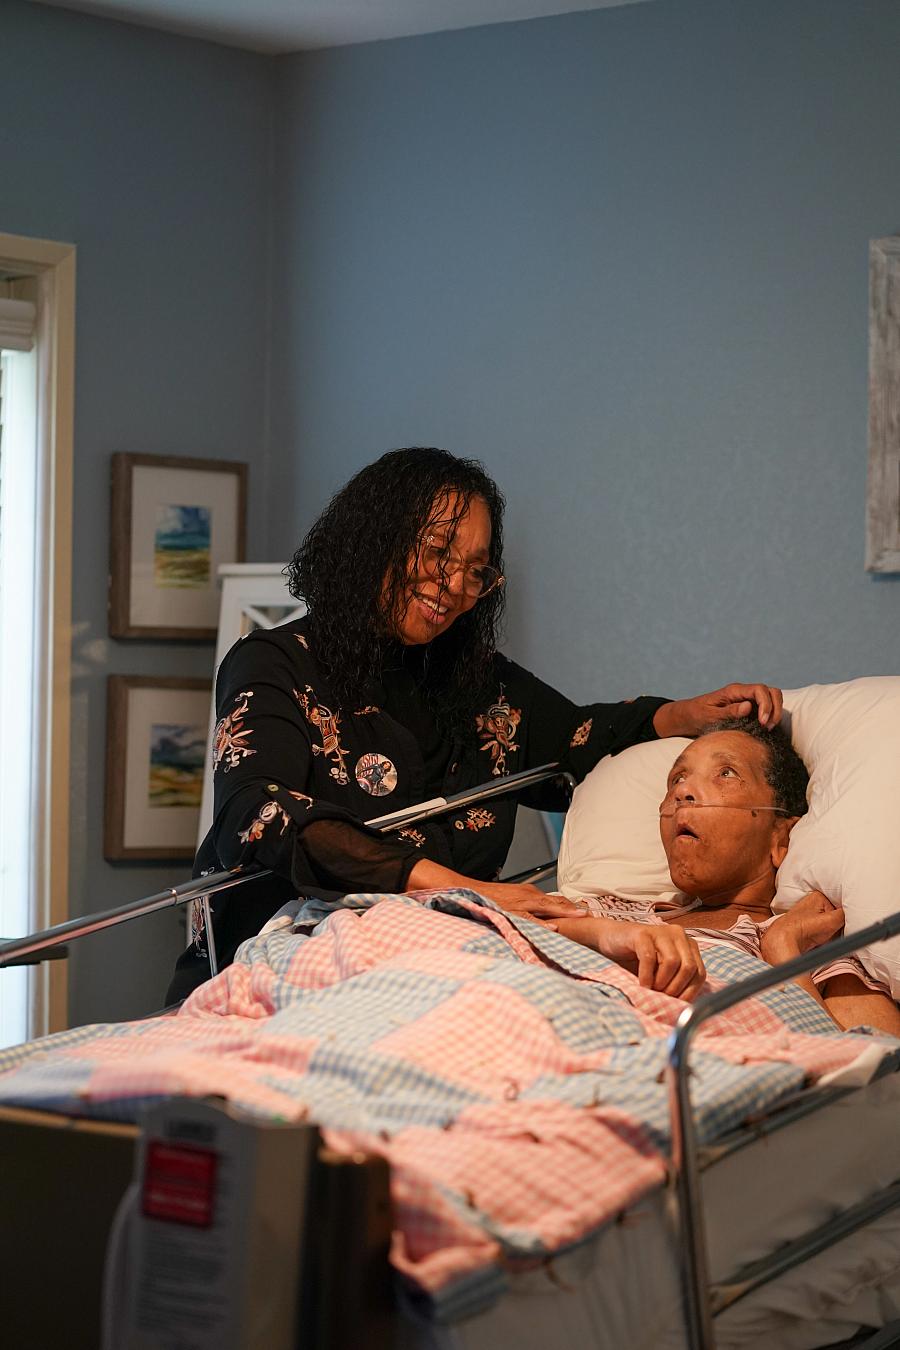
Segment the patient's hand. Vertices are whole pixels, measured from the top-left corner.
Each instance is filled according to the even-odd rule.
[[[688,699],[678,700],[661,706],[654,715],[653,722],[654,728],[660,737],[675,736],[695,736],[711,724],[725,719],[747,717],[756,709],[759,722],[770,729],[780,721],[782,709],[782,695],[780,689],[763,684],[731,683],[715,691]]]
[[[761,953],[764,960],[773,965],[781,964],[827,942],[839,934],[844,924],[844,910],[834,905],[822,892],[812,891],[772,924],[761,937]]]
[[[620,920],[585,916],[574,918],[559,918],[551,925],[563,935],[592,948],[638,976],[640,985],[690,1002],[697,996],[705,981],[706,973],[697,943],[681,927],[643,924]]]

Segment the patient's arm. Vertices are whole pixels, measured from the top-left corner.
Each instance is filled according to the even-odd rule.
[[[832,977],[824,985],[824,1002],[828,1011],[842,1027],[847,1028],[863,1025],[867,1025],[900,1037],[900,1007],[886,994],[868,987],[855,974],[847,973]]]
[[[821,892],[811,892],[762,934],[761,953],[771,965],[778,965],[828,941],[840,932],[844,921],[843,909],[834,906]],[[868,1025],[900,1037],[900,1008],[887,994],[868,988],[856,975],[845,973],[828,979],[820,993],[810,974],[796,978],[796,982],[814,997],[842,1029]]]
[[[640,985],[691,1002],[705,983],[706,973],[697,943],[682,928],[637,923],[614,919],[579,916],[572,918],[557,918],[551,925],[563,935],[597,951],[638,976]]]

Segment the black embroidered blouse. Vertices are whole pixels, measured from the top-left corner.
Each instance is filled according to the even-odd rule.
[[[217,723],[214,746],[214,825],[197,854],[195,876],[253,861],[277,874],[216,897],[212,908],[219,965],[230,962],[239,943],[257,931],[284,902],[300,893],[332,896],[358,891],[402,891],[415,864],[423,856],[474,879],[494,879],[503,866],[513,835],[517,801],[502,797],[387,836],[366,828],[365,821],[437,796],[447,796],[499,776],[557,761],[580,781],[601,757],[655,736],[651,718],[664,699],[641,697],[630,702],[579,707],[500,653],[495,658],[496,693],[476,718],[469,737],[455,743],[441,737],[421,692],[423,649],[398,647],[383,669],[377,703],[351,710],[335,707],[308,641],[305,618],[275,629],[253,632],[234,646],[222,662],[217,681]],[[170,993],[179,996],[206,976],[205,940],[201,932],[178,964],[182,977],[197,968],[187,984],[177,976]],[[552,782],[520,795],[525,804],[548,810],[565,809],[565,794]]]

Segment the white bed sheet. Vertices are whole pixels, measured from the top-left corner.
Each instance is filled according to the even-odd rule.
[[[668,1191],[657,1191],[592,1240],[541,1269],[513,1276],[503,1300],[482,1314],[448,1328],[407,1322],[398,1329],[397,1350],[542,1350],[560,1346],[596,1350],[685,1350],[677,1255]],[[704,1171],[703,1186],[712,1279],[721,1279],[900,1179],[900,1074],[894,1073],[725,1155]],[[860,1324],[880,1326],[900,1316],[900,1211],[895,1211],[739,1301],[714,1320],[718,1350],[813,1350],[852,1336]]]

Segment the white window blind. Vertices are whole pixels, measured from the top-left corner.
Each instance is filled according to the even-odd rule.
[[[15,351],[31,351],[34,345],[36,307],[31,301],[0,296],[0,349],[4,348]]]

